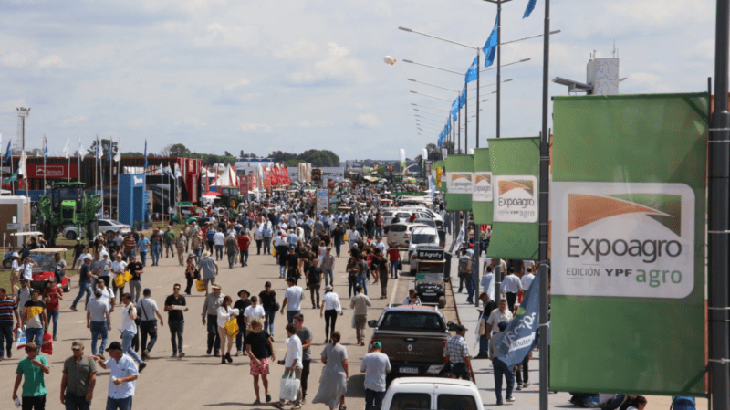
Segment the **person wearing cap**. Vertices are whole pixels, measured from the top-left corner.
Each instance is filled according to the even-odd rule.
[[[97,355],[97,352],[103,352],[107,346],[108,340],[108,335],[110,323],[110,309],[109,302],[103,298],[100,288],[94,291],[94,298],[87,304],[87,327],[91,333],[91,350],[93,355]],[[97,351],[97,339],[101,339],[100,349]]]
[[[140,324],[142,356],[145,360],[150,360],[150,353],[157,339],[158,333],[157,319],[155,319],[155,314],[160,322],[160,326],[164,326],[164,322],[163,320],[157,304],[151,297],[151,289],[148,288],[143,290],[143,297],[137,304],[141,320]],[[149,345],[147,342],[148,335],[150,339]]]
[[[172,352],[172,357],[177,357],[181,359],[184,357],[183,348],[183,337],[184,321],[183,312],[189,310],[186,306],[186,301],[184,296],[180,295],[181,285],[176,282],[173,286],[173,294],[168,296],[164,303],[164,311],[168,312],[168,322],[171,334]],[[187,259],[191,260],[192,256]]]
[[[447,361],[451,363],[451,371],[457,379],[461,378],[465,380],[469,380],[470,376],[473,375],[473,370],[471,364],[471,359],[468,346],[464,338],[466,329],[463,325],[457,325],[455,329],[455,334],[452,338],[448,340],[444,349],[444,355]]]
[[[234,356],[239,356],[243,350],[243,339],[244,337],[250,329],[246,322],[246,318],[245,314],[247,309],[252,305],[252,301],[250,298],[249,300],[250,294],[247,290],[240,290],[237,294],[240,299],[235,301],[233,307],[242,313],[236,317],[238,325],[240,330],[235,339],[236,352]],[[261,307],[262,313],[264,309]],[[258,298],[255,297],[258,302]]]
[[[101,290],[102,294],[101,298],[107,302],[110,306],[110,311],[113,312],[114,310],[116,295],[113,290],[108,287],[105,281],[99,280],[97,283],[96,289]]]
[[[129,292],[134,302],[138,301],[141,295],[141,277],[144,272],[144,264],[137,261],[135,256],[133,255],[127,267],[131,275],[131,279],[129,280],[130,292]]]
[[[181,232],[181,234],[174,240],[176,249],[178,254],[179,266],[183,266],[183,258],[185,250],[188,245],[188,236]],[[184,229],[189,229],[186,222],[186,228]]]
[[[96,384],[97,368],[96,363],[92,357],[84,354],[84,344],[80,341],[74,341],[71,348],[73,354],[64,361],[60,391],[60,400],[62,404],[66,406],[66,410],[88,410],[93,396],[93,392]]]
[[[47,358],[39,353],[39,345],[32,342],[28,342],[25,347],[26,357],[19,362],[16,368],[16,378],[12,396],[13,400],[18,400],[17,391],[24,376],[25,376],[22,393],[22,408],[30,410],[33,409],[40,410],[45,409],[47,390],[45,384],[45,375],[50,373],[50,369],[48,365]]]
[[[111,281],[112,289],[114,293],[120,295],[124,293],[124,289],[125,285],[123,283],[121,287],[117,286],[116,279],[118,276],[123,275],[127,268],[128,263],[122,259],[122,255],[121,252],[115,255],[115,260],[113,263],[112,261],[111,270],[114,275],[115,279]]]
[[[303,367],[302,362],[302,358],[303,354],[302,349],[302,344],[297,335],[297,326],[293,323],[288,323],[286,327],[287,337],[286,343],[287,349],[284,362],[285,370],[285,375],[301,380],[302,371]],[[296,400],[292,409],[301,409],[301,402],[303,398],[301,384],[300,385],[297,394]],[[281,409],[285,403],[284,399],[275,403],[274,406]]]
[[[496,404],[500,406],[503,405],[502,396],[502,390],[503,376],[506,380],[506,402],[514,402],[515,398],[512,396],[515,379],[513,372],[512,367],[507,365],[498,358],[499,350],[496,343],[490,343],[489,348],[489,357],[493,363],[495,382],[495,386]],[[496,324],[494,336],[498,336],[507,329],[508,322],[504,321],[501,321]],[[503,298],[500,302],[501,305],[504,300]],[[506,307],[506,300],[505,302],[505,309]]]
[[[11,263],[11,271],[10,275],[11,285],[11,294],[15,293],[17,289],[16,283],[18,283],[19,279],[19,256],[17,252],[13,252],[11,255],[12,262]]]
[[[214,350],[214,357],[220,357],[221,339],[217,327],[217,311],[223,302],[225,296],[221,290],[221,285],[217,283],[213,283],[212,288],[212,292],[206,295],[203,305],[202,318],[203,325],[206,325],[206,318],[207,320],[207,349],[206,353],[211,354]]]
[[[143,360],[132,348],[132,342],[138,331],[136,323],[138,312],[135,306],[132,302],[131,295],[127,293],[122,296],[122,300],[125,306],[121,312],[121,319],[119,331],[121,332],[122,344],[123,352],[135,359],[140,365],[140,372],[146,365]],[[114,344],[113,342],[110,346]]]
[[[91,260],[91,255],[85,253],[83,261],[80,266],[78,270],[78,281],[79,291],[77,296],[72,304],[70,308],[71,311],[77,311],[77,305],[79,300],[83,297],[84,293],[86,293],[86,301],[85,305],[88,305],[89,299],[91,292],[90,282],[91,280],[90,264]]]
[[[364,381],[366,410],[370,410],[374,408],[380,408],[387,389],[386,380],[386,375],[391,372],[391,364],[388,356],[382,352],[382,346],[381,342],[374,342],[371,347],[370,352],[365,355],[362,359],[360,367],[360,372],[365,374]]]
[[[140,365],[139,369],[134,361],[128,354],[123,352],[122,345],[118,342],[111,342],[107,350],[110,357],[105,361],[97,356],[93,356],[94,360],[101,369],[110,371],[108,396],[106,410],[131,410],[132,406],[132,397],[135,395],[136,381],[144,366]]]
[[[171,251],[174,259],[175,253],[173,247],[174,240],[176,236],[174,231],[172,231],[172,227],[168,225],[165,230],[164,235],[163,233],[164,241],[166,258],[169,258],[169,254]]]
[[[160,232],[159,228],[154,228],[152,233],[149,239],[151,246],[151,256],[152,262],[151,266],[159,266],[159,260],[161,256],[162,252],[162,245],[164,240],[163,236]]]

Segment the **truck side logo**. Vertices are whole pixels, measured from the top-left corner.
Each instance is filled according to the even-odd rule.
[[[409,344],[407,347],[408,351],[411,352],[412,352],[413,348],[412,344]]]

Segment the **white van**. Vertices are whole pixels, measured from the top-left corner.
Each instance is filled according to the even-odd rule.
[[[408,377],[395,379],[391,384],[382,403],[381,410],[405,410],[409,409],[430,410],[449,410],[453,409],[466,410],[483,410],[483,404],[478,390],[474,383],[466,380],[430,377]]]

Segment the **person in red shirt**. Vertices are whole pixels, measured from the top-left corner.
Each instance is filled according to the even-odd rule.
[[[245,229],[241,229],[238,236],[237,241],[240,252],[240,258],[242,266],[243,267],[247,266],[248,250],[251,240],[248,236]]]
[[[391,242],[389,245],[389,250],[388,248],[387,253],[390,263],[390,278],[398,279],[398,271],[400,267],[400,259],[401,261],[400,252],[398,249],[394,247],[394,243]]]
[[[59,312],[59,300],[63,300],[63,292],[59,287],[55,279],[51,279],[48,286],[43,293],[43,299],[46,304],[47,315],[49,322],[53,320],[53,341],[57,341],[57,331]]]

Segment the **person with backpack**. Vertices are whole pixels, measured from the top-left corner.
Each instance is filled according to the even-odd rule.
[[[695,398],[690,396],[675,396],[673,399],[671,410],[695,410],[696,407]]]

